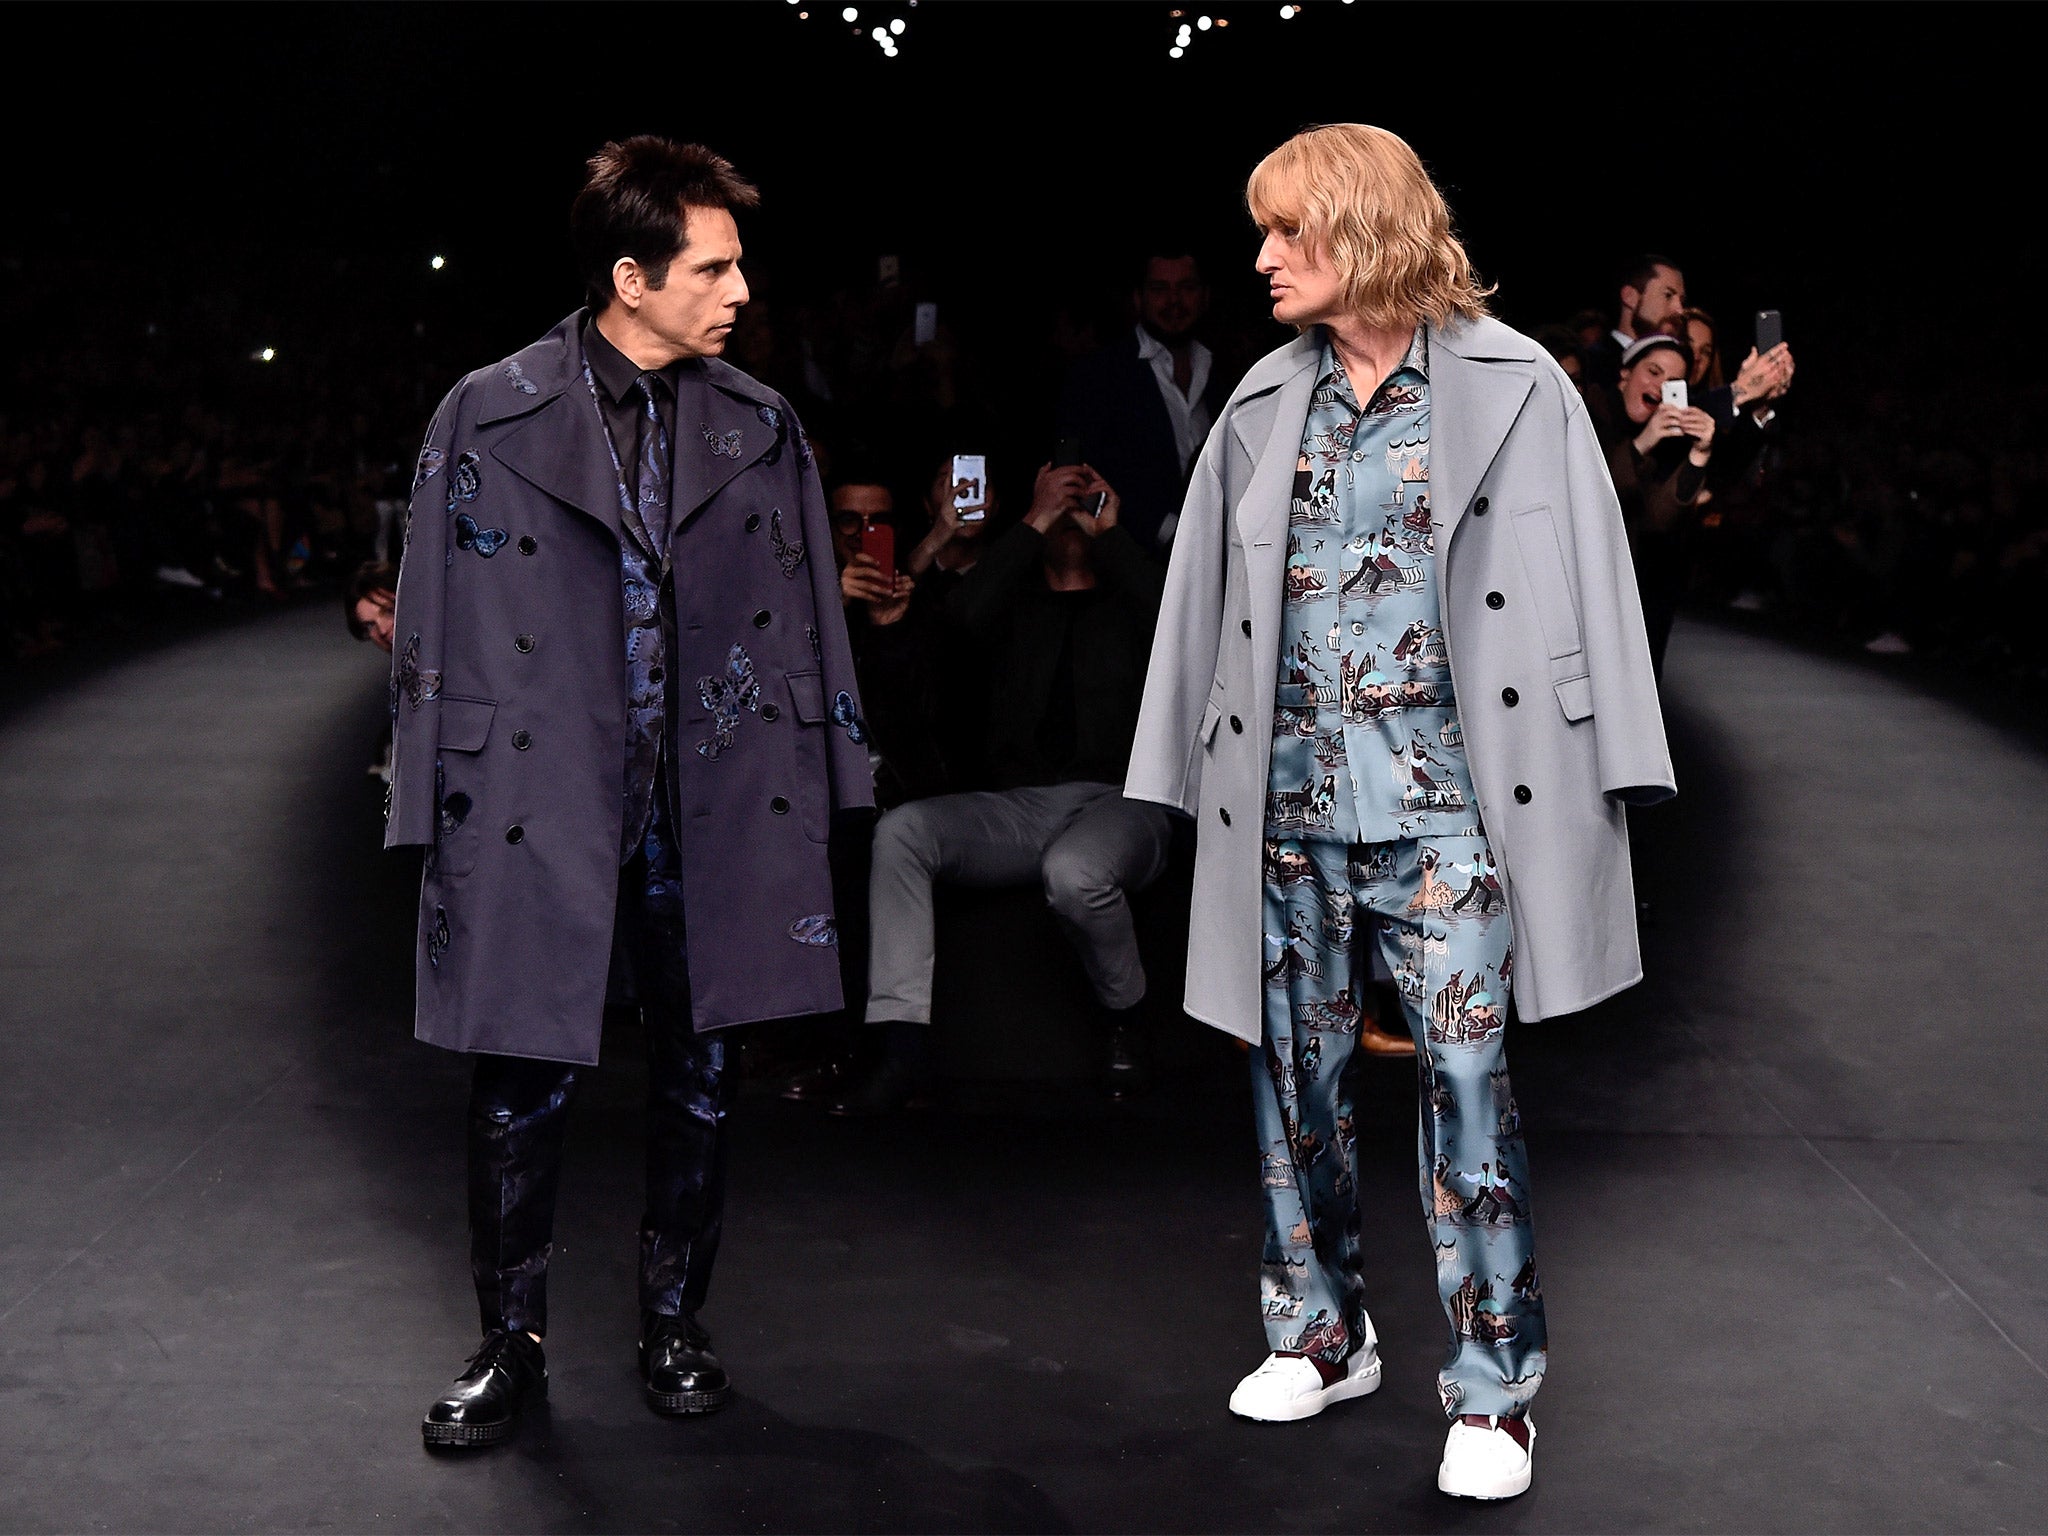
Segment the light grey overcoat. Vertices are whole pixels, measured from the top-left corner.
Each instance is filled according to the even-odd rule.
[[[1523,1019],[1578,1011],[1642,978],[1623,803],[1652,804],[1676,792],[1621,511],[1582,402],[1568,378],[1538,345],[1501,323],[1484,319],[1430,332],[1431,498],[1438,519],[1436,567],[1444,631],[1474,787],[1508,898],[1514,933],[1513,1001]],[[1189,1014],[1251,1042],[1261,1037],[1263,826],[1273,722],[1291,486],[1321,343],[1314,330],[1253,366],[1216,423],[1194,473],[1178,529],[1125,794],[1175,807],[1197,818],[1198,840],[1186,992]]]

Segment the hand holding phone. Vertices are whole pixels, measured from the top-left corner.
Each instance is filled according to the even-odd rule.
[[[1784,338],[1781,313],[1773,308],[1757,312],[1755,319],[1755,349],[1760,356],[1766,355],[1783,342]]]
[[[1666,379],[1661,386],[1662,400],[1664,404],[1684,409],[1689,405],[1686,379]]]

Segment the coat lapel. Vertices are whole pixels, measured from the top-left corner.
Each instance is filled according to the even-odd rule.
[[[794,429],[785,412],[775,424],[764,418],[765,404],[733,387],[739,381],[733,369],[714,364],[684,373],[677,403],[673,498],[671,508],[672,536],[711,499],[745,469],[762,458]]]
[[[644,544],[644,535],[623,516],[618,483],[595,404],[582,375],[580,331],[585,312],[577,311],[541,342],[518,355],[519,374],[493,386],[479,414],[479,426],[501,421],[523,408],[531,414],[492,445],[492,456],[541,491],[599,521],[618,538]]]
[[[1532,391],[1535,379],[1532,365],[1518,357],[1487,357],[1462,336],[1431,330],[1429,355],[1431,499],[1438,525],[1439,583],[1451,538]]]
[[[1293,349],[1294,366],[1270,392],[1257,399],[1240,402],[1232,416],[1233,428],[1254,465],[1246,490],[1233,510],[1241,540],[1247,547],[1278,542],[1287,527],[1292,484],[1299,453],[1300,436],[1314,386],[1316,349]]]

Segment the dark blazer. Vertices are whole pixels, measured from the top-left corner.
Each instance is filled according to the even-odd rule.
[[[1140,358],[1135,328],[1117,342],[1075,363],[1064,388],[1057,412],[1059,434],[1078,436],[1084,460],[1115,488],[1122,502],[1120,522],[1143,549],[1158,556],[1157,530],[1167,515],[1179,513],[1188,482],[1181,470],[1170,416],[1151,365]],[[1229,383],[1219,359],[1202,397],[1213,422],[1229,399]]]
[[[583,1062],[597,1060],[619,873],[627,715],[619,484],[582,371],[580,311],[532,346],[461,381],[437,410],[416,473],[397,600],[392,697],[395,743],[386,845],[428,845],[417,953],[417,1036],[448,1048]],[[872,804],[872,790],[820,479],[800,427],[782,397],[720,361],[685,367],[677,404],[671,547],[674,636],[669,662],[667,739],[688,921],[688,969],[698,1029],[831,1010],[842,1003],[826,848],[832,811]]]

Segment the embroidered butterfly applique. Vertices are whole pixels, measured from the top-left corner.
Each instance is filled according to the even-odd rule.
[[[416,711],[426,702],[439,696],[442,676],[438,670],[421,668],[418,664],[420,637],[414,634],[409,636],[402,650],[394,676],[394,683],[407,699],[412,709]]]
[[[481,490],[480,456],[472,450],[459,455],[451,481],[451,492],[454,497],[466,501],[473,501]]]
[[[706,424],[701,427],[702,436],[714,455],[736,459],[740,456],[742,433],[738,428],[721,434],[715,432]]]
[[[459,549],[470,549],[483,558],[490,558],[504,545],[510,535],[502,528],[483,528],[466,512],[456,517],[456,544]]]
[[[517,360],[507,362],[504,369],[504,376],[516,390],[523,394],[534,395],[538,393],[538,387],[525,376],[523,369]]]
[[[773,407],[759,407],[758,414],[763,423],[774,433],[775,439],[771,448],[762,458],[762,464],[773,466],[778,463],[787,435],[784,430],[781,413]]]
[[[821,639],[816,626],[806,625],[806,634],[809,646],[815,660],[822,661]]]
[[[784,578],[794,578],[807,557],[807,544],[801,540],[792,542],[785,539],[782,524],[782,512],[779,508],[772,511],[770,528],[772,548]]]
[[[437,905],[435,909],[435,921],[426,936],[430,966],[437,969],[442,955],[450,946],[451,937],[445,908]]]
[[[442,450],[431,445],[422,448],[416,465],[416,469],[411,488],[415,492],[427,481],[440,471],[445,461],[445,456]]]
[[[760,688],[751,659],[742,645],[735,643],[729,651],[724,676],[709,675],[699,678],[699,695],[702,706],[712,713],[713,736],[698,744],[697,751],[709,760],[715,761],[733,742],[736,728],[743,710],[759,710]]]
[[[798,918],[789,925],[788,936],[797,943],[815,947],[831,947],[837,945],[838,937],[835,920],[831,914],[817,914]]]
[[[848,692],[842,690],[836,695],[831,711],[832,720],[845,729],[851,741],[856,744],[863,744],[867,739],[865,723],[853,698]]]

